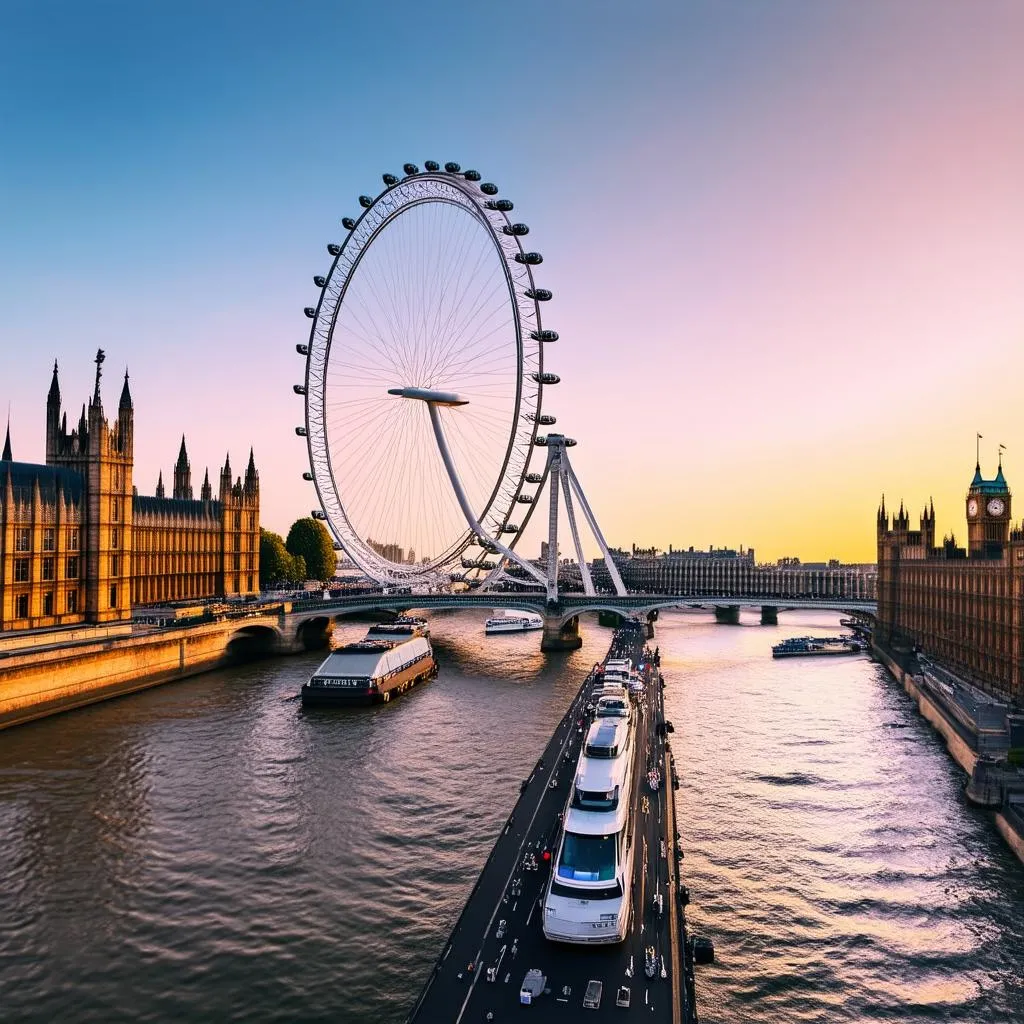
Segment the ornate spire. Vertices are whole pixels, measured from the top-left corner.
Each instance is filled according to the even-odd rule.
[[[94,405],[101,406],[100,393],[100,385],[102,373],[102,364],[105,359],[105,351],[99,348],[95,359],[96,365],[96,374],[94,396]]]
[[[208,467],[204,474],[204,480],[201,489],[200,497],[202,501],[207,502],[212,500],[212,488],[209,480]]]
[[[158,498],[165,498],[165,490],[162,478],[162,469],[159,474],[158,481],[156,488],[155,495]]]
[[[58,364],[55,359],[54,363],[52,379],[48,395],[48,401],[55,401],[59,406],[60,398],[60,393],[58,377]]]
[[[255,466],[253,449],[251,448],[245,476],[245,486],[247,490],[251,490],[258,486],[258,474]]]
[[[129,374],[126,366],[124,381],[119,403],[119,409],[123,410],[132,409],[133,405],[129,387]]]
[[[13,461],[10,437],[10,428],[9,415],[8,420],[5,441],[0,461]]]
[[[173,498],[178,499],[193,500],[193,493],[191,482],[190,465],[188,460],[184,435],[183,433],[177,461],[174,468],[174,477]]]

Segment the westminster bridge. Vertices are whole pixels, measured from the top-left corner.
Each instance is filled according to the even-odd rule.
[[[779,611],[811,608],[856,615],[870,623],[876,612],[876,601],[837,595],[775,597],[764,595],[725,593],[594,595],[562,593],[557,602],[549,603],[541,591],[493,592],[472,591],[459,593],[368,593],[324,599],[306,599],[267,606],[255,605],[235,617],[236,636],[247,638],[267,649],[292,650],[301,647],[313,649],[326,644],[335,619],[358,614],[377,613],[404,614],[414,609],[427,611],[465,608],[492,609],[501,605],[538,613],[545,619],[542,649],[569,649],[579,646],[579,615],[586,613],[606,613],[655,619],[659,610],[680,607],[712,607],[719,622],[737,623],[740,607],[760,607],[762,623],[775,623]]]

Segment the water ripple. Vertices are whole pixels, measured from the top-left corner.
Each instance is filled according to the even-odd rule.
[[[582,651],[542,657],[535,634],[484,641],[479,614],[460,612],[434,616],[434,639],[443,667],[440,678],[388,705],[341,714],[302,711],[290,698],[318,662],[314,655],[220,672],[6,732],[0,745],[0,846],[4,851],[4,883],[0,888],[0,1017],[6,1022],[192,1020],[402,1022],[453,923],[529,771],[580,678],[604,650],[609,633],[586,621]],[[772,662],[769,646],[786,635],[835,632],[835,619],[788,612],[781,627],[717,628],[705,613],[665,614],[657,624],[683,786],[677,797],[694,929],[715,939],[718,960],[697,975],[704,1024],[869,1021],[1024,1021],[1024,872],[993,832],[988,818],[963,804],[961,776],[906,697],[868,660]],[[352,624],[338,628],[341,638],[363,632]]]

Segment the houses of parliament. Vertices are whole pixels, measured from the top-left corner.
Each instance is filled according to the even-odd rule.
[[[979,461],[965,497],[967,548],[960,547],[952,535],[936,545],[934,508],[930,505],[920,516],[919,529],[910,530],[910,516],[901,505],[891,522],[883,501],[877,516],[878,570],[877,597],[877,631],[881,640],[910,643],[969,678],[994,695],[1021,703],[1024,699],[1024,530],[1011,526],[1011,493],[1000,463],[993,479],[984,479]]]
[[[95,390],[70,432],[62,405],[56,362],[46,404],[46,465],[13,461],[9,426],[0,464],[0,631],[105,623],[131,619],[133,606],[243,596],[259,593],[259,480],[251,451],[245,475],[234,480],[229,457],[221,470],[215,497],[208,473],[195,496],[184,436],[174,470],[172,495],[167,498],[161,474],[154,497],[140,495],[133,482],[134,412],[127,371],[112,425],[106,416],[101,398],[102,350],[97,354]]]

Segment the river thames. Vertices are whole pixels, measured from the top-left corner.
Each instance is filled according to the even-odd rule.
[[[581,651],[541,656],[538,634],[484,638],[481,612],[455,612],[430,619],[440,677],[386,706],[343,712],[303,712],[293,698],[322,657],[317,654],[234,667],[0,733],[0,1019],[6,1022],[194,1020],[400,1022],[412,1006],[527,774],[587,670],[605,652],[611,633],[585,619]],[[866,657],[772,661],[769,646],[785,636],[837,633],[835,615],[784,613],[780,627],[716,626],[708,613],[665,613],[657,627],[682,786],[677,795],[691,930],[714,939],[718,962],[698,970],[698,1004],[704,1024],[875,1020],[1024,1022],[1024,869],[999,839],[988,815],[964,803],[961,774],[901,689]],[[358,638],[366,628],[339,626],[337,639]]]

